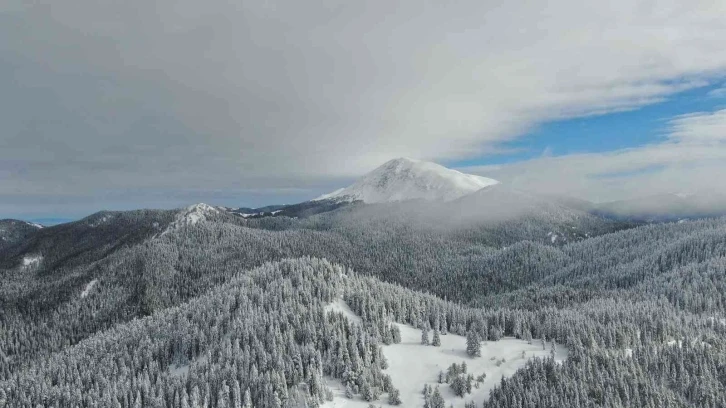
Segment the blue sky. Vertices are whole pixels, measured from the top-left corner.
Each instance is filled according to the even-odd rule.
[[[600,153],[641,146],[662,141],[665,137],[668,129],[668,121],[677,116],[697,112],[712,112],[726,107],[726,95],[720,96],[710,95],[715,91],[723,88],[726,84],[714,80],[713,84],[674,94],[661,102],[626,111],[550,122],[538,126],[532,131],[513,141],[501,144],[504,149],[512,149],[512,153],[485,155],[475,159],[447,162],[447,166],[461,168],[472,166],[497,165],[525,161],[545,155],[560,156],[583,153]]]

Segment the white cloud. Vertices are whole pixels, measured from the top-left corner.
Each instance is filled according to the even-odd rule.
[[[726,21],[726,3],[705,1],[640,2],[520,1],[496,2],[476,0],[444,2],[404,0],[392,2],[252,1],[131,0],[119,2],[71,1],[8,7],[0,15],[0,48],[4,62],[0,68],[0,124],[0,175],[0,195],[18,195],[55,191],[78,196],[91,194],[102,188],[239,191],[258,188],[312,188],[327,179],[359,175],[392,157],[407,156],[441,161],[478,156],[548,120],[638,108],[720,78],[726,71]],[[625,161],[632,153],[617,152],[612,160]],[[664,145],[652,154],[672,155]]]
[[[662,142],[635,148],[625,149],[604,153],[575,154],[556,157],[544,157],[518,163],[493,167],[486,166],[462,169],[469,172],[487,175],[510,183],[518,188],[541,193],[566,194],[596,201],[606,201],[653,194],[703,191],[724,193],[722,180],[726,179],[726,109],[713,112],[704,112],[678,116],[669,121],[666,137]]]
[[[686,143],[719,144],[726,143],[726,109],[710,113],[694,113],[678,116],[670,122],[671,128],[669,136],[673,140]]]
[[[716,98],[721,98],[726,97],[726,85],[723,86],[712,90],[708,92],[708,96]]]

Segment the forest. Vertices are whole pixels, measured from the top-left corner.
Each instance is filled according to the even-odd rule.
[[[200,222],[184,222],[185,210],[100,213],[76,222],[19,234],[17,241],[0,249],[0,407],[316,407],[333,398],[325,382],[333,378],[349,388],[351,396],[381,406],[396,405],[397,382],[387,374],[381,347],[401,340],[395,322],[441,334],[452,333],[473,338],[472,345],[505,337],[549,340],[567,346],[569,357],[559,364],[550,358],[534,359],[493,389],[484,407],[726,407],[726,218],[648,224],[623,224],[558,206],[542,207],[510,219],[457,223],[430,222],[430,211],[413,212],[396,205],[345,207],[304,218],[266,217],[248,219],[222,211],[210,211]],[[341,296],[362,322],[356,325],[339,313],[326,312],[325,306]],[[438,408],[431,389],[426,404]]]

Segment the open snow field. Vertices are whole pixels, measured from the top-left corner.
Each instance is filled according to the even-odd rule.
[[[402,343],[381,346],[389,364],[389,368],[383,371],[390,375],[394,386],[400,390],[402,403],[401,407],[422,407],[424,402],[422,391],[425,383],[438,388],[446,401],[446,406],[463,407],[465,402],[473,400],[479,405],[488,397],[490,390],[498,384],[501,378],[510,376],[530,359],[536,357],[546,357],[550,355],[551,343],[547,343],[544,351],[541,340],[533,340],[531,345],[525,341],[513,338],[504,338],[495,342],[482,342],[482,357],[472,358],[466,354],[466,337],[451,334],[441,335],[441,347],[420,345],[421,331],[408,325],[397,324],[401,330]],[[445,371],[453,363],[461,364],[462,360],[466,362],[468,368],[467,372],[477,376],[486,372],[486,378],[479,388],[474,388],[472,393],[463,398],[455,396],[448,384],[438,384],[438,372]],[[323,404],[324,408],[366,408],[371,404],[357,397],[353,401],[345,397],[343,388],[340,383],[332,379],[327,379],[328,385],[334,393],[334,400]],[[355,322],[361,321],[342,300],[337,300],[326,308],[326,310],[341,311]],[[555,361],[563,361],[567,356],[567,351],[563,345],[556,345]],[[376,406],[389,406],[386,394],[382,394],[381,398],[372,404]]]

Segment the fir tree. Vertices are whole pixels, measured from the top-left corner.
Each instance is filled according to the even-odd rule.
[[[394,387],[389,391],[388,398],[388,400],[389,404],[394,405],[399,405],[402,403],[400,397],[400,391]]]
[[[467,354],[471,357],[477,357],[481,356],[481,346],[479,337],[478,333],[474,330],[469,330],[466,337],[467,345],[467,350],[466,348]]]
[[[423,327],[421,331],[421,344],[424,345],[429,345],[429,331],[428,327]]]
[[[432,345],[438,347],[441,345],[440,335],[438,330],[436,329],[434,329],[433,334]]]

